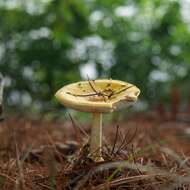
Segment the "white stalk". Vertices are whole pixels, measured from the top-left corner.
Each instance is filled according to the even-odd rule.
[[[90,157],[96,162],[98,162],[103,161],[102,154],[102,113],[93,113],[93,117],[91,131],[90,148]]]

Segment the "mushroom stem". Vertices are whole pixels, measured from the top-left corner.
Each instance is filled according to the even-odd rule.
[[[104,161],[104,159],[102,157],[102,149],[101,151],[102,147],[102,113],[93,113],[93,120],[91,131],[90,148],[90,157],[96,162]]]

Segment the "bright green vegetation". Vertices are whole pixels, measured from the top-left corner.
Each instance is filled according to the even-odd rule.
[[[62,86],[68,83],[77,81],[81,78],[80,71],[81,66],[91,62],[97,70],[97,77],[120,79],[137,85],[142,91],[142,99],[150,105],[161,100],[168,102],[172,86],[177,86],[182,93],[182,98],[186,101],[189,94],[188,90],[190,78],[189,72],[190,68],[190,21],[187,15],[187,5],[181,1],[161,0],[152,1],[148,0],[129,1],[123,0],[107,0],[103,1],[97,0],[75,0],[69,1],[55,0],[49,1],[33,0],[13,2],[9,1],[0,1],[0,70],[6,78],[6,93],[5,97],[8,105],[18,107],[27,107],[31,106],[35,110],[50,111],[55,102],[51,100],[55,92]]]

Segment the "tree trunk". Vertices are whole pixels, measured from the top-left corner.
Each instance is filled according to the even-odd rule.
[[[4,83],[2,74],[0,72],[0,121],[4,120],[3,119],[3,91]]]
[[[179,88],[175,86],[173,86],[171,90],[171,119],[176,120],[177,118],[178,112],[179,114],[180,100],[180,95]]]

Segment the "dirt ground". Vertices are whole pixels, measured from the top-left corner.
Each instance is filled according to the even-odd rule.
[[[14,189],[23,190],[54,189],[58,190],[67,189],[163,189],[190,189],[190,163],[189,159],[190,155],[190,118],[188,114],[181,114],[175,119],[164,119],[158,115],[154,114],[136,114],[126,120],[120,122],[109,124],[105,124],[103,131],[104,136],[103,141],[103,156],[105,161],[101,163],[94,163],[88,156],[88,141],[90,130],[90,125],[83,126],[76,121],[56,121],[30,120],[23,118],[10,118],[0,123],[0,189],[5,190],[10,190]]]

